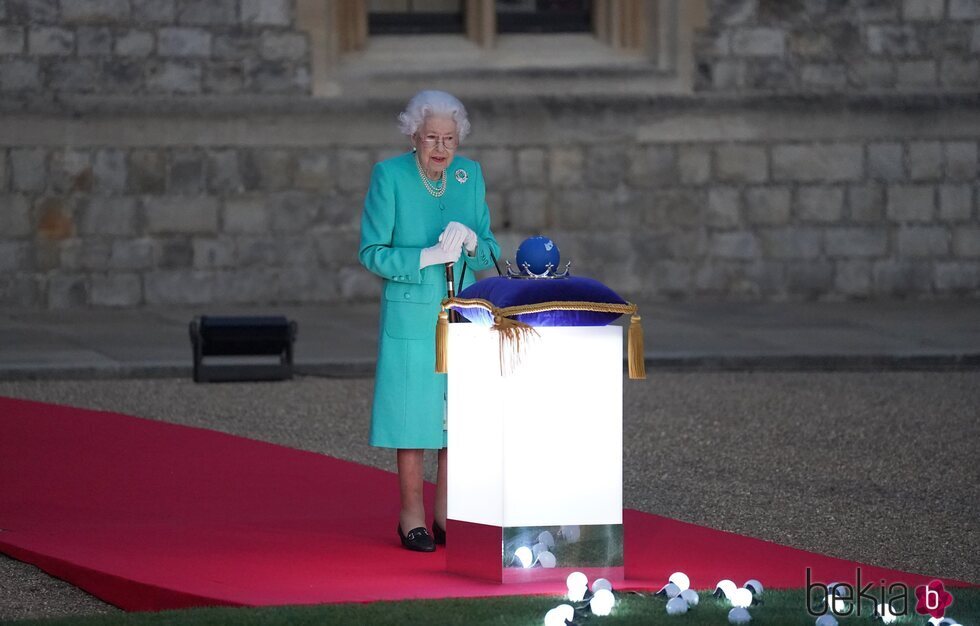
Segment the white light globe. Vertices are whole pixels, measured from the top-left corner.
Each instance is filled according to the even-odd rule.
[[[587,577],[583,572],[575,571],[568,575],[566,579],[566,585],[569,590],[579,587],[588,587],[588,581]]]
[[[531,549],[534,557],[537,558],[540,553],[549,550],[547,546],[540,542],[533,544]]]
[[[755,596],[759,596],[763,593],[764,589],[762,584],[759,580],[755,579],[751,579],[742,584],[742,586],[749,589]]]
[[[673,598],[677,596],[681,593],[681,589],[673,582],[669,582],[657,593],[662,593],[669,598]]]
[[[559,532],[564,539],[570,543],[576,543],[580,540],[581,528],[577,525],[569,525],[567,526],[562,526]]]
[[[567,595],[568,600],[572,602],[581,602],[584,598],[588,590],[587,586],[584,585],[579,587],[569,588]]]
[[[815,626],[838,626],[838,622],[831,614],[825,614],[819,617],[818,617],[815,623]]]
[[[592,583],[591,589],[594,593],[600,589],[606,589],[612,591],[613,587],[610,581],[604,578],[598,578]]]
[[[736,607],[747,608],[751,606],[753,598],[752,592],[744,587],[736,589],[730,597],[731,604]]]
[[[538,563],[544,568],[555,568],[557,561],[555,555],[549,551],[545,550],[538,555]]]
[[[723,592],[726,598],[730,599],[732,595],[737,588],[734,582],[727,579],[723,579],[717,583],[716,590],[719,589]]]
[[[897,617],[891,610],[889,603],[879,604],[877,611],[881,619],[884,624],[890,624],[896,621]]]
[[[674,583],[680,590],[682,592],[690,588],[690,581],[688,576],[682,572],[674,572],[669,578],[669,582]]]
[[[590,602],[590,608],[593,614],[600,616],[606,616],[610,614],[615,603],[615,599],[613,593],[607,589],[599,589],[593,596]]]
[[[565,618],[557,608],[553,608],[546,613],[544,620],[544,626],[566,626],[566,622]]]
[[[566,620],[571,621],[574,619],[574,608],[570,605],[566,604],[562,604],[557,607],[554,610],[559,612]]]
[[[555,546],[555,541],[554,536],[547,530],[540,533],[538,537],[538,542],[543,544],[549,549]]]
[[[689,607],[687,602],[680,596],[669,599],[666,605],[666,611],[668,615],[678,615],[686,613]]]
[[[699,596],[697,592],[691,589],[687,589],[680,593],[680,597],[684,599],[691,608],[696,607],[699,603]]]
[[[732,624],[744,624],[751,621],[751,616],[748,610],[742,607],[735,607],[730,610],[728,614],[728,621]]]
[[[521,564],[523,568],[530,568],[534,560],[533,554],[531,549],[525,546],[522,546],[515,551],[515,556]]]

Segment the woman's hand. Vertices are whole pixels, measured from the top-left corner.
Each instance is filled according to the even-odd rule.
[[[438,243],[421,251],[419,267],[422,269],[428,266],[455,262],[459,259],[460,253],[460,247],[458,246],[453,250],[445,250],[442,243]]]
[[[476,249],[478,241],[476,233],[471,229],[463,224],[452,220],[446,227],[439,237],[439,240],[444,247],[448,243],[450,249],[459,249],[459,247],[465,248],[468,254],[472,255]]]

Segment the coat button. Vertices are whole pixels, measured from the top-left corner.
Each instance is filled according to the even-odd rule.
[[[404,297],[406,299],[410,299],[411,295],[409,292],[405,292]]]

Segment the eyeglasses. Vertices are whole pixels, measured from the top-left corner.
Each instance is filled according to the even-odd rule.
[[[458,144],[458,139],[454,136],[439,137],[434,135],[428,135],[420,139],[421,143],[425,146],[430,149],[434,148],[441,143],[441,144],[445,150],[454,150]]]

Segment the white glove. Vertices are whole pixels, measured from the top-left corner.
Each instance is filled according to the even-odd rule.
[[[438,243],[430,247],[422,249],[420,256],[420,269],[433,265],[455,262],[459,259],[460,251],[459,245],[453,250],[445,250],[442,243]]]
[[[460,246],[464,247],[471,256],[474,253],[478,242],[476,233],[468,227],[458,222],[452,221],[446,227],[439,237],[439,241],[444,244],[448,241],[453,248]]]

